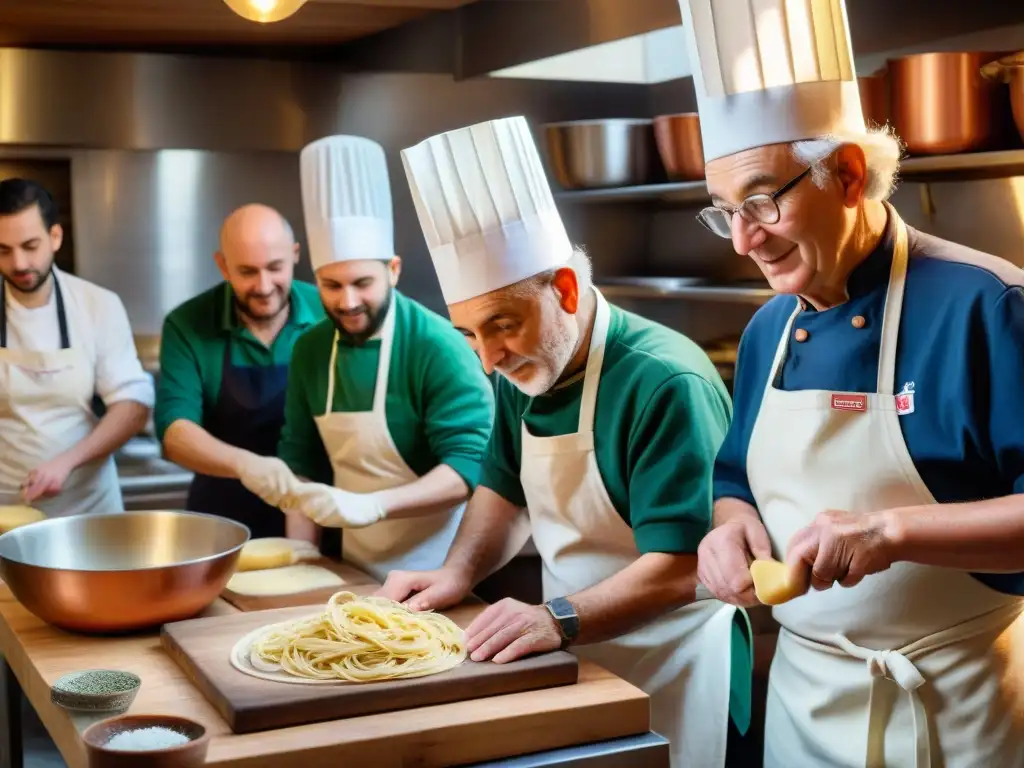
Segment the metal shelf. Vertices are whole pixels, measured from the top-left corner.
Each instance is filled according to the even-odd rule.
[[[766,283],[718,283],[698,278],[658,278],[637,277],[599,280],[595,283],[605,297],[611,299],[623,298],[634,299],[672,299],[737,303],[761,305],[776,295]]]
[[[1024,174],[1024,150],[1013,150],[908,158],[901,163],[900,180],[907,182],[920,182],[959,181],[1002,178]],[[666,204],[704,204],[710,200],[704,180],[688,182],[653,184],[628,187],[579,190],[558,192],[555,196],[559,202],[593,203],[656,202]]]

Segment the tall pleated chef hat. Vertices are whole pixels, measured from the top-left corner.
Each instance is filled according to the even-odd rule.
[[[696,95],[706,162],[759,146],[815,138],[834,132],[861,132],[865,130],[844,0],[680,0]]]
[[[401,153],[413,200],[446,303],[450,305],[485,294],[566,264],[574,252],[555,204],[534,140],[524,117],[518,116],[493,120],[433,136]]]
[[[304,147],[300,154],[301,193],[306,231],[313,271],[335,262],[358,260],[389,260],[395,256],[394,248],[392,202],[385,153],[382,147],[374,141],[358,136],[339,135],[319,139]]]

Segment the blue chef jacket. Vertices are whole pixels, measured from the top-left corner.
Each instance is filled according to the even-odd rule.
[[[914,412],[898,418],[909,454],[924,483],[939,503],[976,501],[1024,492],[1024,288],[1024,271],[1008,262],[908,228],[910,256],[896,357],[895,393],[913,382]],[[792,330],[805,329],[809,336],[801,343],[790,343],[778,386],[787,391],[815,389],[866,393],[875,391],[884,305],[895,239],[892,219],[878,247],[849,275],[847,303],[819,313],[808,305],[795,322]],[[715,464],[714,498],[736,497],[756,506],[745,472],[748,446],[779,340],[798,298],[780,294],[758,310],[743,334],[738,352],[734,389],[734,418]],[[1016,574],[975,574],[981,581],[1004,592],[1024,595],[1024,573]],[[866,321],[860,329],[851,322],[858,315]]]

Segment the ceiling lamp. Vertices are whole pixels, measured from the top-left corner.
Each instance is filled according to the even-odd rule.
[[[224,0],[225,4],[238,15],[248,20],[261,23],[268,23],[280,21],[294,15],[308,0]]]

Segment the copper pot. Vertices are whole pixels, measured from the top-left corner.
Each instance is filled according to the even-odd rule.
[[[858,77],[858,83],[863,115],[869,125],[883,126],[889,122],[889,102],[887,72],[883,69],[870,75]]]
[[[1024,140],[1024,51],[1022,51],[989,64],[982,68],[982,75],[997,82],[1008,84],[1010,89],[1010,101],[1014,120],[1021,139]]]
[[[1009,119],[1008,103],[996,84],[983,77],[980,72],[982,66],[1001,57],[1003,52],[935,52],[902,57],[888,61],[892,98],[891,105],[893,126],[912,155],[960,153],[994,148],[1007,139],[1005,130]]]
[[[655,116],[654,120],[654,131],[657,148],[668,177],[674,181],[692,181],[705,179],[704,159],[699,118],[697,112]]]

